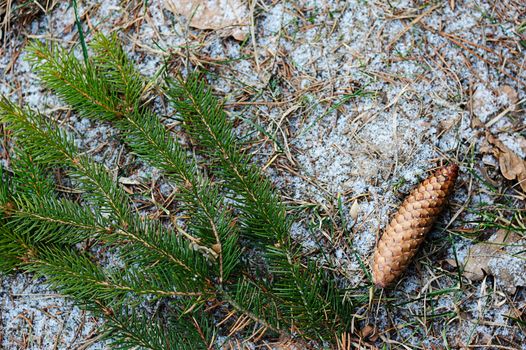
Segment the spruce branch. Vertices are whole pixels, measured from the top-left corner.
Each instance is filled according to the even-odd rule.
[[[74,296],[77,300],[86,301],[96,300],[110,302],[124,299],[128,291],[107,278],[106,274],[100,266],[92,262],[90,258],[85,254],[80,254],[64,247],[58,248],[49,247],[40,249],[36,252],[27,265],[26,270],[34,273],[40,277],[45,277],[52,288],[59,290],[64,294]]]
[[[241,276],[229,290],[224,292],[223,296],[224,300],[233,306],[237,310],[250,317],[253,321],[262,325],[266,328],[282,336],[291,336],[288,332],[283,329],[287,327],[282,322],[283,318],[279,309],[279,302],[268,290],[264,290],[261,285],[250,279],[245,276]]]
[[[121,47],[116,36],[106,36],[98,34],[89,45],[95,54],[88,64],[83,64],[76,59],[73,54],[56,47],[36,44],[31,49],[31,62],[44,83],[82,114],[91,118],[113,121],[123,134],[126,142],[139,157],[162,170],[180,186],[180,198],[191,218],[189,225],[191,234],[198,238],[201,244],[212,248],[218,255],[219,280],[221,284],[234,269],[239,255],[236,241],[237,234],[232,215],[222,204],[217,187],[198,171],[197,166],[154,114],[143,104],[142,99],[146,89],[149,85],[138,72]],[[75,76],[71,77],[62,70],[75,70]],[[75,85],[75,89],[63,86],[66,80],[71,84]],[[110,106],[102,111],[94,106]],[[97,72],[99,79],[93,76],[92,72]],[[104,94],[99,94],[99,89],[103,90]]]
[[[184,239],[171,230],[166,229],[161,223],[150,221],[145,221],[139,218],[135,218],[130,221],[130,226],[127,228],[120,228],[115,232],[117,237],[122,237],[131,240],[136,245],[123,247],[123,257],[142,264],[146,265],[150,262],[154,262],[158,264],[163,261],[173,269],[179,270],[185,278],[181,283],[190,286],[199,285],[206,291],[211,284],[210,278],[213,275],[210,270],[208,259],[192,248],[188,241]]]
[[[215,335],[211,330],[212,326],[207,318],[203,317],[203,313],[193,312],[185,312],[183,309],[176,312],[182,315],[178,317],[171,317],[166,320],[156,316],[151,316],[139,310],[128,308],[130,307],[122,306],[113,311],[111,315],[106,315],[107,322],[106,327],[113,335],[110,340],[112,347],[119,350],[130,349],[173,350],[208,350],[213,349],[213,343]]]
[[[153,84],[139,73],[115,36],[96,35],[89,45],[85,61],[78,60],[74,53],[50,44],[32,44],[29,60],[42,81],[83,116],[112,123],[133,152],[150,164],[160,169],[178,186],[178,199],[189,218],[183,227],[168,228],[160,222],[144,219],[131,208],[129,197],[105,168],[78,151],[71,139],[53,120],[31,110],[17,107],[5,98],[0,99],[0,121],[8,125],[18,149],[6,185],[0,186],[0,212],[4,215],[0,228],[0,269],[7,270],[21,266],[25,269],[47,277],[52,285],[104,318],[116,347],[124,349],[212,349],[217,327],[211,320],[214,316],[210,311],[219,305],[221,312],[239,316],[238,322],[251,321],[282,336],[297,334],[306,339],[328,340],[347,330],[352,318],[352,303],[345,300],[332,276],[315,263],[304,258],[290,237],[291,220],[277,191],[240,145],[222,105],[207,88],[202,78],[196,74],[170,81],[168,92],[183,122],[183,129],[195,139],[211,164],[215,178],[209,178],[148,105]],[[50,168],[63,168],[82,192],[83,204],[56,195]],[[122,267],[107,267],[97,263],[89,252],[80,252],[72,245],[95,237],[97,247],[109,247],[122,263]],[[263,252],[268,268],[263,272],[240,263],[239,233],[250,245]],[[159,301],[169,309],[166,314],[153,315],[137,305]]]
[[[25,149],[32,157],[34,161],[46,166],[68,166],[70,170],[70,175],[78,181],[86,196],[106,214],[114,216],[123,223],[130,215],[127,196],[124,191],[115,185],[113,179],[103,167],[93,162],[86,156],[79,153],[70,137],[44,116],[28,108],[24,109],[12,103],[3,97],[0,103],[0,119],[3,123],[7,123],[7,127],[15,132],[17,140],[23,144]]]
[[[185,80],[179,78],[175,80],[170,80],[168,94],[184,122],[184,129],[202,145],[204,151],[221,165],[216,167],[218,175],[227,179],[227,184],[232,191],[240,196],[237,199],[243,214],[243,233],[255,243],[270,243],[276,241],[282,241],[287,239],[290,226],[286,213],[286,208],[274,191],[272,185],[268,179],[264,177],[256,166],[250,162],[250,157],[238,146],[236,137],[233,133],[233,125],[228,118],[221,105],[206,87],[203,79],[197,74],[192,74]]]
[[[32,242],[65,243],[75,244],[89,238],[96,238],[103,234],[107,233],[109,225],[102,217],[92,212],[89,208],[82,206],[77,203],[67,199],[58,199],[51,196],[44,197],[38,196],[34,196],[17,193],[15,193],[6,204],[0,205],[0,209],[9,216],[9,220],[6,226],[22,236],[31,236]]]
[[[145,78],[137,70],[134,65],[130,60],[122,47],[116,34],[107,36],[98,32],[90,43],[90,47],[94,53],[92,59],[100,75],[106,79],[111,84],[111,88],[117,95],[122,96],[127,107],[135,106],[142,99],[146,92],[146,88],[151,84],[147,84]]]
[[[162,170],[179,185],[181,193],[180,197],[185,209],[189,211],[191,218],[189,224],[190,232],[197,237],[198,243],[211,247],[218,257],[219,263],[219,281],[220,285],[228,278],[238,264],[239,258],[239,250],[237,240],[237,229],[230,211],[224,209],[219,189],[213,184],[198,170],[197,166],[159,120],[149,109],[141,105],[140,99],[146,85],[114,38],[99,36],[90,44],[96,53],[93,59],[92,67],[96,67],[107,79],[108,85],[112,86],[114,96],[124,96],[123,111],[114,114],[114,123],[122,132],[128,145],[143,159]],[[149,247],[141,252],[147,255],[156,250],[154,246]],[[61,95],[61,91],[55,91],[68,102],[69,95]],[[37,62],[34,66],[38,73],[40,68]],[[46,75],[43,80],[53,87],[50,83]],[[253,320],[257,322],[261,320],[254,315]],[[93,117],[89,110],[84,115]],[[108,114],[104,114],[102,120],[107,119]],[[82,94],[72,99],[82,98]],[[133,248],[125,251],[137,251]],[[46,66],[46,71],[51,66]]]
[[[179,185],[180,193],[179,198],[183,204],[183,208],[189,212],[191,218],[188,224],[191,234],[198,238],[200,244],[212,248],[218,254],[220,283],[227,279],[234,267],[239,255],[237,247],[237,236],[236,227],[231,224],[234,220],[231,213],[222,205],[222,198],[219,193],[219,189],[198,171],[196,163],[188,158],[184,149],[177,143],[158,119],[148,110],[134,110],[115,124],[124,132],[126,142],[139,157],[162,170]]]
[[[31,156],[32,160],[37,163],[49,166],[63,166],[65,159],[69,160],[74,159],[75,150],[76,150],[70,137],[62,130],[54,127],[54,123],[38,113],[29,109],[24,109],[11,102],[4,96],[0,96],[0,121],[5,124],[9,124],[10,129],[17,130],[16,138],[18,142],[23,144],[24,152]]]
[[[47,242],[45,247],[34,241],[27,243],[2,228],[0,230],[0,269],[7,272],[18,265],[23,266],[26,271],[34,272],[38,276],[46,276],[50,285],[65,294],[74,298],[77,303],[96,314],[103,315],[110,320],[107,325],[110,334],[114,335],[114,341],[125,339],[125,343],[131,346],[137,346],[137,340],[144,349],[158,349],[159,347],[150,343],[154,339],[147,339],[147,343],[137,335],[139,327],[135,324],[116,324],[115,313],[120,304],[139,304],[141,296],[160,298],[188,298],[200,304],[206,297],[202,286],[194,283],[195,291],[186,291],[191,285],[174,270],[173,265],[160,262],[157,256],[153,261],[148,259],[145,254],[141,254],[141,261],[131,259],[134,264],[141,263],[147,264],[141,268],[129,268],[124,271],[117,270],[107,271],[94,263],[92,258],[84,254],[80,254],[64,246],[51,246]],[[180,335],[190,333],[189,329],[179,334],[171,330],[167,332],[170,340],[178,340],[169,347],[181,348],[179,344],[187,344],[186,349],[196,344],[194,336],[187,338]],[[17,214],[18,210],[7,213],[9,226],[18,227],[9,222]],[[178,250],[182,250],[185,242],[172,242]],[[165,234],[150,230],[149,232],[162,239]],[[144,223],[138,221],[133,227],[144,229]],[[200,327],[200,332],[195,332],[202,343],[203,331]],[[39,204],[40,196],[34,195],[35,202]],[[25,206],[28,213],[31,213],[31,206]],[[191,280],[196,280],[195,276],[191,275]],[[9,192],[4,187],[2,192]],[[5,196],[13,197],[12,193]],[[166,337],[160,339],[166,342]],[[151,257],[152,250],[148,249]],[[135,336],[130,338],[131,333]]]
[[[33,158],[43,164],[51,165],[64,164],[68,166],[70,173],[77,181],[88,201],[96,205],[103,214],[115,219],[114,228],[115,234],[104,235],[104,240],[121,242],[127,240],[147,249],[178,267],[194,273],[204,278],[207,274],[206,261],[196,264],[196,256],[188,242],[177,242],[182,245],[175,245],[169,234],[161,235],[156,225],[151,227],[135,218],[129,206],[129,199],[127,195],[115,182],[105,169],[100,165],[95,163],[86,156],[79,154],[69,137],[43,116],[28,109],[21,109],[4,98],[0,104],[0,120],[5,123],[7,127],[11,129],[18,142],[24,145],[26,152],[30,153]],[[188,258],[193,258],[188,263],[184,260]],[[193,270],[197,266],[204,270]]]
[[[331,277],[321,273],[318,267],[309,261],[304,266],[300,254],[296,253],[289,234],[290,224],[285,207],[269,181],[251,161],[250,156],[243,152],[233,131],[233,126],[220,103],[207,88],[199,74],[192,73],[185,80],[181,77],[168,81],[169,87],[168,94],[184,122],[184,128],[199,144],[204,152],[217,164],[216,173],[226,180],[226,185],[237,195],[243,224],[243,233],[254,241],[264,241],[265,254],[275,281],[270,287],[280,302],[280,313],[300,330],[303,336],[326,340],[334,335],[336,329],[345,329],[350,318],[350,303],[345,303]],[[340,305],[345,305],[343,310]]]
[[[49,196],[53,196],[56,186],[54,180],[47,169],[39,164],[33,161],[32,156],[22,149],[14,146],[10,151],[13,155],[10,160],[11,174],[14,175],[4,179],[4,181],[9,181],[12,193],[16,192],[28,195],[35,195],[44,198]]]
[[[150,295],[158,297],[195,297],[203,295],[201,291],[179,291],[173,290],[174,286],[164,286],[151,279],[155,276],[160,277],[159,273],[154,275],[147,272],[127,269],[124,273],[114,268],[113,271],[105,269],[93,262],[93,258],[84,253],[80,253],[63,247],[57,248],[45,248],[41,247],[28,263],[26,270],[34,273],[38,276],[46,277],[49,284],[63,293],[72,296],[80,300],[96,300],[112,304],[122,302],[131,295],[137,296]]]
[[[180,316],[166,318],[152,317],[148,315],[138,306],[141,301],[140,296],[145,295],[151,295],[164,298],[195,298],[202,293],[186,293],[160,289],[148,282],[146,276],[138,278],[133,274],[111,271],[107,271],[94,263],[88,255],[62,248],[42,248],[33,253],[31,259],[25,265],[27,271],[33,272],[38,276],[45,276],[52,287],[71,297],[80,305],[96,314],[104,317],[107,321],[104,326],[111,337],[111,341],[115,348],[124,349],[131,349],[139,346],[144,349],[190,349],[198,344],[208,344],[210,333],[207,327],[203,333],[203,327],[207,325],[203,315],[197,315],[202,321],[199,330],[187,326],[189,315],[182,310],[176,311]]]
[[[345,301],[343,293],[339,289],[333,279],[313,262],[302,263],[300,253],[294,253],[292,249],[273,248],[269,247],[267,255],[270,261],[270,269],[277,278],[273,286],[273,292],[282,299],[281,311],[286,319],[290,320],[300,329],[304,336],[311,338],[327,340],[331,339],[337,331],[347,329],[352,318],[352,303]]]
[[[100,78],[99,74],[93,67],[90,61],[80,61],[73,54],[51,42],[45,43],[36,41],[29,46],[27,59],[42,80],[68,103],[87,117],[94,117],[112,121],[115,115],[120,115],[122,109],[120,96],[111,89],[108,81]]]
[[[27,252],[27,243],[23,239],[17,235],[11,230],[4,226],[0,225],[0,273],[2,272],[7,273],[11,272],[22,264]]]
[[[1,192],[0,209],[10,218],[5,225],[21,236],[30,237],[33,242],[62,243],[78,243],[89,238],[94,238],[107,231],[111,224],[109,220],[103,217],[100,213],[67,198],[58,198],[55,192],[55,185],[48,169],[44,168],[41,164],[35,163],[30,155],[19,147],[12,150],[15,156],[11,158],[12,176],[3,178],[9,189]]]

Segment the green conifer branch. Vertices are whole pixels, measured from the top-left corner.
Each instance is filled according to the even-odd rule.
[[[118,349],[135,349],[168,350],[209,350],[214,349],[213,343],[215,335],[210,331],[212,328],[209,320],[203,317],[201,313],[193,312],[188,312],[184,310],[175,310],[175,314],[183,314],[183,316],[170,318],[165,320],[157,316],[152,317],[144,312],[124,306],[114,309],[113,313],[104,316],[108,320],[106,326],[113,335],[110,339],[112,346]]]
[[[253,320],[270,330],[282,336],[291,336],[287,330],[287,325],[283,323],[283,318],[280,312],[280,308],[278,302],[268,290],[264,290],[261,284],[250,279],[245,276],[241,276],[232,287],[230,291],[226,291],[223,295],[224,300],[233,306],[237,310],[248,316]]]
[[[266,244],[266,256],[275,280],[272,290],[281,301],[281,313],[292,323],[298,325],[304,336],[327,340],[334,336],[336,330],[347,326],[350,315],[345,313],[350,309],[350,302],[343,310],[339,309],[343,302],[342,296],[334,292],[338,290],[331,278],[320,273],[319,268],[310,262],[304,267],[300,255],[296,254],[289,234],[290,226],[285,207],[274,190],[270,182],[250,160],[249,156],[242,151],[233,132],[234,128],[220,104],[207,88],[199,74],[191,74],[185,80],[181,78],[169,81],[169,95],[184,122],[184,128],[200,145],[204,151],[218,164],[217,173],[225,179],[227,184],[238,196],[244,228],[243,233],[254,239],[263,239]]]
[[[107,233],[109,226],[104,225],[104,221],[89,209],[70,200],[66,199],[59,199],[49,196],[45,197],[20,194],[15,194],[7,203],[0,205],[0,209],[9,217],[9,221],[6,225],[23,236],[30,235],[33,241],[43,241],[51,243],[77,243],[89,238],[96,238],[101,235]]]
[[[273,190],[270,181],[260,173],[256,166],[250,162],[250,157],[241,150],[237,143],[237,139],[233,132],[233,127],[222,107],[211,93],[206,89],[204,81],[198,74],[192,74],[185,81],[181,78],[169,81],[169,87],[168,94],[184,122],[183,126],[188,133],[203,146],[203,150],[221,165],[215,168],[219,175],[228,179],[227,184],[233,192],[239,195],[237,199],[243,212],[243,233],[257,243],[270,243],[287,239],[290,227],[290,222],[287,217],[285,206]]]
[[[46,123],[43,117],[29,110],[22,110],[4,100],[0,106],[0,118],[12,130],[15,140],[22,146],[40,144],[42,149],[30,146],[25,149],[32,159],[38,159],[47,165],[63,163],[77,179],[83,190],[92,194],[88,199],[99,198],[96,203],[115,209],[121,214],[113,217],[127,219],[103,233],[103,241],[123,244],[123,256],[132,264],[144,264],[140,270],[129,269],[127,274],[117,273],[107,274],[87,257],[70,250],[65,245],[54,248],[43,247],[34,241],[35,230],[49,234],[50,230],[44,228],[42,222],[57,224],[57,228],[72,226],[78,229],[88,229],[88,225],[80,224],[74,220],[78,215],[76,204],[43,196],[36,189],[43,188],[42,182],[49,180],[44,176],[36,177],[31,186],[15,186],[13,193],[2,185],[2,207],[7,224],[0,232],[2,270],[7,271],[16,266],[22,266],[27,270],[46,276],[51,284],[65,294],[72,296],[87,308],[100,314],[113,313],[108,305],[109,300],[113,304],[131,294],[135,295],[134,300],[141,295],[152,295],[158,298],[190,298],[198,302],[205,301],[210,285],[207,260],[195,252],[186,242],[157,224],[146,222],[134,216],[126,218],[123,214],[131,211],[123,206],[105,205],[107,199],[115,203],[119,190],[104,169],[78,153],[70,143],[66,135],[58,131],[53,123]],[[12,227],[31,237],[31,241],[27,242],[16,234],[6,229]],[[27,228],[21,229],[17,223],[24,219],[28,220]],[[189,272],[185,274],[178,274],[173,264]],[[124,193],[122,202],[127,204],[129,200]],[[137,345],[130,337],[126,344]],[[59,220],[62,215],[68,220]],[[14,173],[15,178],[20,174]],[[114,214],[110,209],[109,214]]]
[[[52,45],[34,44],[30,50],[30,61],[43,82],[83,116],[113,123],[133,152],[152,165],[162,170],[177,184],[180,200],[189,217],[186,228],[175,227],[180,234],[158,222],[143,219],[131,209],[129,196],[121,189],[106,169],[78,151],[69,137],[54,122],[35,112],[17,107],[5,98],[0,99],[0,121],[6,123],[20,149],[8,178],[13,187],[0,186],[0,211],[4,215],[0,233],[0,269],[7,270],[20,266],[48,277],[51,285],[75,298],[106,319],[116,345],[123,348],[172,349],[210,349],[214,341],[214,328],[203,302],[216,300],[275,333],[290,336],[291,330],[307,339],[327,340],[346,330],[352,317],[352,304],[344,299],[331,276],[314,263],[306,260],[294,246],[289,234],[291,221],[287,215],[287,209],[270,182],[241,148],[226,113],[197,74],[171,81],[168,93],[183,121],[183,129],[198,142],[212,164],[214,174],[225,181],[226,191],[206,176],[148,105],[148,94],[153,85],[138,72],[121,47],[116,36],[96,35],[89,45],[92,54],[83,63],[73,53]],[[111,247],[124,264],[122,268],[108,269],[98,265],[89,253],[80,253],[70,245],[94,237],[99,245]],[[83,200],[93,206],[93,211],[75,201],[55,195],[53,182],[46,168],[63,168],[81,190]],[[266,272],[240,264],[239,225],[244,238],[264,253],[268,266]],[[137,303],[158,298],[172,307],[173,315],[152,320],[150,314],[141,310],[130,312],[126,303]],[[35,168],[26,174],[21,170],[27,166]],[[235,207],[240,220],[235,219],[231,206]],[[225,201],[225,195],[232,196],[233,201]]]
[[[100,78],[97,71],[88,63],[91,61],[80,61],[73,54],[51,42],[46,43],[34,42],[28,49],[28,60],[44,82],[66,101],[76,109],[81,110],[85,116],[108,120],[112,120],[116,115],[120,115],[122,109],[120,96],[111,89],[108,81]]]
[[[159,317],[152,319],[147,314],[140,310],[139,304],[142,300],[137,298],[143,295],[151,295],[164,298],[192,298],[199,297],[201,293],[186,293],[154,288],[157,287],[147,282],[147,277],[130,280],[129,273],[124,274],[117,272],[107,271],[94,263],[89,256],[63,248],[42,248],[36,252],[33,248],[30,261],[25,264],[26,270],[34,273],[38,276],[45,276],[52,287],[73,298],[87,309],[107,319],[105,326],[112,338],[112,343],[119,348],[125,348],[134,349],[139,346],[144,349],[181,349],[189,349],[197,344],[208,344],[210,334],[199,333],[192,327],[188,327],[188,317],[183,310],[178,311],[179,318],[163,319]],[[202,320],[202,326],[206,325],[206,320],[199,316]],[[130,308],[136,310],[131,313]]]
[[[11,230],[4,226],[0,225],[0,272],[8,273],[13,271],[13,270],[21,265],[25,256],[27,252],[27,245],[22,238],[17,235]]]
[[[96,300],[113,303],[122,301],[131,293],[136,296],[149,295],[160,297],[195,297],[204,295],[201,291],[180,291],[173,290],[173,286],[165,286],[169,288],[158,288],[161,286],[151,279],[153,275],[143,276],[144,272],[134,271],[129,269],[124,273],[117,270],[107,271],[92,261],[93,257],[62,247],[57,248],[39,248],[29,262],[26,270],[33,272],[38,276],[46,277],[48,282],[53,288],[82,300]]]
[[[63,164],[69,166],[71,175],[77,180],[88,200],[97,205],[99,209],[116,220],[115,235],[105,235],[104,240],[129,240],[154,252],[176,265],[188,271],[192,271],[204,278],[208,274],[204,271],[194,271],[193,266],[183,260],[193,254],[187,254],[182,258],[176,254],[181,254],[180,249],[170,251],[163,248],[175,248],[171,241],[163,247],[162,240],[171,236],[156,237],[157,231],[153,230],[142,231],[145,227],[138,220],[133,218],[129,205],[129,199],[125,192],[116,184],[106,170],[83,155],[78,154],[75,147],[66,134],[61,131],[44,117],[28,109],[24,110],[16,106],[4,98],[0,102],[0,120],[5,123],[13,132],[17,140],[23,144],[34,159],[48,165]],[[192,250],[188,243],[182,246],[187,252]],[[206,261],[198,265],[202,267],[206,266]]]
[[[127,142],[135,153],[151,164],[163,170],[179,185],[182,200],[191,217],[189,224],[192,233],[200,240],[200,244],[213,248],[218,255],[219,278],[220,284],[235,267],[239,254],[236,242],[237,233],[234,225],[229,224],[234,220],[231,213],[223,207],[217,188],[198,171],[195,162],[188,157],[185,150],[177,143],[156,116],[144,106],[141,98],[148,85],[127,57],[115,36],[97,35],[90,45],[95,54],[88,66],[80,62],[72,54],[58,48],[35,44],[31,49],[31,62],[42,80],[67,102],[87,117],[114,121],[116,126],[121,130]],[[65,80],[75,85],[75,89],[63,88]],[[91,75],[93,71],[98,72],[99,80]],[[99,106],[112,106],[101,111]],[[69,71],[75,71],[75,76],[69,76]],[[98,89],[106,93],[100,94]],[[111,102],[108,98],[116,100]]]
[[[137,70],[123,49],[116,34],[108,36],[99,33],[95,35],[93,39],[90,43],[90,47],[94,53],[92,59],[96,67],[111,84],[111,89],[123,98],[127,107],[135,106],[144,96],[149,86],[144,77]]]
[[[67,295],[73,296],[79,300],[96,300],[109,302],[122,299],[126,296],[128,290],[109,280],[101,267],[93,262],[86,254],[80,254],[64,247],[56,248],[42,248],[34,251],[30,261],[27,265],[26,270],[34,273],[40,277],[46,277],[47,282],[53,288],[58,290]]]
[[[190,226],[202,244],[213,247],[215,252],[218,253],[220,284],[228,277],[238,263],[239,257],[236,228],[234,221],[229,211],[222,209],[221,197],[217,188],[198,171],[195,162],[188,157],[186,151],[175,141],[166,128],[152,112],[140,103],[147,85],[123,51],[115,37],[107,38],[99,34],[89,45],[96,53],[90,66],[99,71],[100,75],[106,80],[105,84],[112,91],[110,96],[120,96],[122,110],[114,114],[115,125],[121,130],[133,151],[153,165],[161,169],[179,184],[181,191],[181,198],[190,212],[191,218]],[[72,96],[71,91],[64,93],[54,87],[61,84],[60,80],[55,80],[56,74],[48,74],[53,70],[64,70],[64,66],[57,65],[53,66],[53,62],[71,62],[60,55],[64,52],[55,53],[52,49],[44,50],[40,48],[38,58],[59,56],[59,58],[45,60],[42,66],[34,59],[34,67],[45,83],[56,91],[62,98],[75,107],[84,115],[90,117],[97,117],[90,104],[78,102],[98,85],[94,85],[92,90],[86,86],[84,91]],[[109,113],[103,113],[101,120],[109,120]],[[110,105],[101,101],[94,105]],[[91,97],[92,101],[97,99],[96,95]],[[261,320],[255,316],[255,321]],[[76,70],[78,63],[74,64]],[[88,107],[87,111],[82,109]]]
[[[141,106],[139,98],[144,94],[146,83],[141,83],[145,80],[136,70],[134,66],[122,49],[115,36],[109,38],[98,34],[90,45],[95,51],[94,60],[105,76],[110,76],[113,89],[126,97],[126,110],[131,112],[124,112],[116,125],[122,130],[127,142],[136,153],[143,159],[162,170],[179,184],[183,185],[181,198],[183,203],[188,203],[194,226],[194,232],[212,231],[213,234],[199,234],[198,237],[204,240],[207,245],[214,244],[215,249],[219,256],[220,276],[228,276],[238,263],[237,236],[230,213],[218,210],[222,205],[218,188],[211,183],[198,171],[195,162],[187,157],[186,152],[171,136],[166,128],[150,110]],[[240,307],[247,300],[243,300],[239,303],[232,305],[247,314],[249,309]],[[214,237],[216,242],[208,241],[206,237]],[[234,251],[222,254],[228,247]],[[257,316],[252,315],[255,321],[262,321]],[[227,291],[223,290],[223,297]],[[201,211],[205,215],[199,215]]]
[[[45,198],[49,196],[54,196],[55,187],[56,187],[54,180],[48,171],[43,167],[33,161],[30,155],[21,148],[13,147],[12,151],[13,157],[11,157],[10,162],[11,171],[14,176],[3,180],[10,183],[11,193],[16,192],[23,193],[31,196],[35,195],[41,198]]]

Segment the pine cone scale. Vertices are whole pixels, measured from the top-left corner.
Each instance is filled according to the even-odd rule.
[[[407,267],[435,221],[441,212],[448,198],[452,191],[458,174],[458,166],[454,164],[441,168],[415,188],[405,200],[385,230],[374,252],[373,265],[373,282],[380,287],[386,287],[397,279]]]

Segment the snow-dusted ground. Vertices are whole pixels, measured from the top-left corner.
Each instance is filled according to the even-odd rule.
[[[462,174],[449,210],[438,227],[443,229],[455,215],[447,231],[435,230],[398,286],[357,311],[357,330],[367,324],[377,325],[378,341],[396,349],[402,345],[419,348],[478,345],[526,349],[526,334],[509,317],[520,318],[526,305],[526,292],[520,288],[512,295],[490,277],[472,283],[466,279],[460,284],[454,268],[455,254],[461,263],[467,257],[472,238],[487,239],[495,230],[476,223],[486,211],[510,220],[511,209],[524,210],[524,194],[514,182],[504,181],[484,137],[488,130],[523,159],[526,153],[524,100],[526,34],[519,32],[525,22],[526,4],[520,1],[450,1],[434,6],[415,1],[264,1],[255,3],[253,38],[241,43],[213,32],[188,28],[186,18],[173,14],[163,1],[113,1],[83,1],[79,8],[88,29],[106,32],[117,31],[144,74],[153,76],[167,58],[185,68],[188,56],[192,65],[201,65],[211,72],[209,79],[218,94],[225,96],[230,113],[250,122],[241,123],[239,133],[246,133],[254,122],[268,131],[257,136],[253,152],[290,203],[305,205],[301,221],[295,224],[292,234],[315,258],[320,248],[342,275],[342,286],[358,286],[366,279],[356,256],[368,262],[377,238],[406,193],[442,161],[455,161],[462,165]],[[42,88],[24,60],[23,46],[30,40],[48,38],[69,46],[77,42],[73,12],[66,2],[40,17],[0,49],[0,92],[43,111],[60,114],[82,147],[113,169],[127,161],[111,127],[63,113],[64,104]],[[27,275],[0,278],[0,347],[7,349],[79,349],[96,336],[95,321]],[[147,183],[159,175],[145,166],[125,175]],[[494,211],[508,193],[513,196],[510,210]],[[346,222],[342,224],[336,198],[342,198]],[[94,342],[89,349],[102,349],[104,344]],[[493,183],[497,190],[490,190],[482,181]],[[357,218],[348,214],[353,202]],[[526,276],[526,270],[517,270],[513,273]],[[326,224],[336,228],[332,233]],[[482,234],[469,236],[469,231]]]

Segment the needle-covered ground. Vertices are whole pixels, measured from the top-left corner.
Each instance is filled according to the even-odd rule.
[[[446,162],[458,162],[462,172],[447,210],[402,278],[394,288],[372,294],[369,302],[357,309],[353,333],[367,346],[414,349],[477,347],[526,350],[526,263],[525,185],[516,183],[522,170],[526,173],[525,85],[526,81],[526,5],[521,1],[464,1],[432,2],[410,1],[225,1],[246,7],[240,31],[195,29],[200,26],[177,10],[189,1],[167,0],[162,1],[81,1],[77,9],[88,41],[92,31],[117,32],[144,75],[153,77],[167,61],[184,71],[200,66],[216,94],[224,98],[229,114],[238,120],[238,131],[257,160],[290,205],[300,209],[291,235],[303,245],[304,253],[341,274],[341,287],[358,287],[368,281],[362,265],[369,264],[376,240],[403,198],[431,170]],[[81,148],[118,174],[123,187],[145,198],[137,205],[153,216],[160,214],[151,209],[170,204],[173,189],[155,170],[138,162],[116,138],[112,127],[80,118],[41,85],[25,60],[24,47],[32,40],[50,39],[66,47],[80,47],[73,9],[67,1],[39,7],[37,17],[29,21],[0,10],[4,32],[0,49],[0,94],[56,116],[73,135]],[[98,341],[97,322],[31,276],[21,274],[9,277],[0,276],[0,349],[105,349],[106,345]],[[158,100],[159,115],[170,116],[174,112]]]

